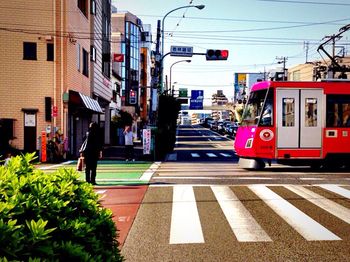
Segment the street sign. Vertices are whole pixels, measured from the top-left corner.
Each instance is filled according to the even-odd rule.
[[[199,110],[203,109],[203,102],[204,96],[203,98],[204,92],[203,90],[191,90],[190,108],[191,109],[195,110]]]
[[[179,97],[183,97],[187,98],[188,94],[188,89],[186,88],[179,88]]]
[[[171,50],[170,55],[173,56],[190,57],[194,56],[193,55],[193,47],[189,46],[171,46]]]

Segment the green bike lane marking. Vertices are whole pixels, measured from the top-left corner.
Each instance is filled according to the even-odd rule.
[[[98,186],[106,186],[129,185],[139,185],[148,184],[151,177],[160,164],[160,162],[134,162],[114,161],[109,160],[105,161],[99,161],[98,163],[96,181]],[[39,168],[46,172],[53,172],[60,168],[71,168],[75,169],[77,161],[71,161],[60,164],[50,165],[45,165]],[[85,175],[84,171],[80,171],[80,179],[83,180],[85,179]]]

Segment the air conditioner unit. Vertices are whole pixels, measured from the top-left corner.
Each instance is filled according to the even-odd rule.
[[[46,35],[48,36],[45,36],[45,40],[48,41],[50,41],[54,38],[50,35]]]

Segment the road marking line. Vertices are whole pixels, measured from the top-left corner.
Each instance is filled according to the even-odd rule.
[[[302,177],[298,179],[302,180],[306,180],[304,181],[313,180],[321,180],[319,181],[324,180],[327,178],[320,178],[314,177],[316,178],[310,177]]]
[[[203,176],[164,176],[160,175],[157,177],[152,178],[155,179],[185,179],[183,180],[189,179],[214,180],[272,180],[277,178],[259,177],[225,177],[223,176],[219,177],[207,176],[209,177]]]
[[[213,153],[206,153],[207,156],[212,157],[218,157]]]
[[[170,238],[169,243],[172,244],[200,243],[204,243],[204,239],[201,225],[197,208],[196,201],[194,193],[192,186],[187,186],[177,185],[173,187],[173,197],[172,212],[170,234]]]
[[[149,167],[150,168],[146,170],[140,178],[139,180],[146,181],[150,181],[150,180],[155,172],[156,172],[159,167],[161,163],[162,162],[155,162]]]
[[[221,153],[219,154],[225,157],[231,157],[231,155],[229,154],[223,153]]]
[[[331,214],[346,222],[350,224],[350,209],[348,209],[341,205],[328,199],[301,186],[293,186],[289,185],[291,186],[284,186],[284,187],[309,201],[315,205],[325,210]]]
[[[99,190],[94,192],[98,193],[96,194],[103,194],[108,190]]]
[[[171,153],[173,154],[168,154],[167,159],[169,161],[176,161],[177,159],[177,153]]]
[[[73,163],[73,161],[67,161],[65,162],[64,162],[60,164],[53,165],[44,167],[39,167],[40,170],[46,170],[60,167],[64,165],[67,165]]]
[[[194,157],[199,157],[201,156],[197,153],[191,153],[191,156]]]
[[[256,221],[250,213],[244,206],[229,187],[225,186],[210,186],[226,218],[230,225],[232,230],[236,237],[239,242],[267,242],[272,240]]]
[[[323,188],[329,191],[333,192],[346,198],[350,199],[350,190],[348,190],[339,186],[335,185],[327,184],[323,185],[318,185],[318,186]]]
[[[261,185],[255,185],[247,187],[251,190],[258,196],[275,212],[282,218],[291,226],[301,235],[308,241],[335,240],[341,240],[339,237],[324,227],[307,215],[298,209],[287,201],[271,190],[265,186]]]

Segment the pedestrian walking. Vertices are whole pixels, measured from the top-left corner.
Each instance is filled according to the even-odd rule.
[[[96,185],[96,172],[98,159],[102,158],[102,146],[101,141],[99,136],[98,127],[97,123],[93,122],[89,124],[89,129],[86,135],[86,140],[84,141],[85,145],[85,147],[80,150],[82,154],[84,157],[84,161],[86,165],[85,170],[86,178],[86,182]]]
[[[134,149],[133,138],[133,134],[132,130],[130,126],[126,126],[123,133],[125,138],[125,145],[126,161],[135,161],[134,156]]]

